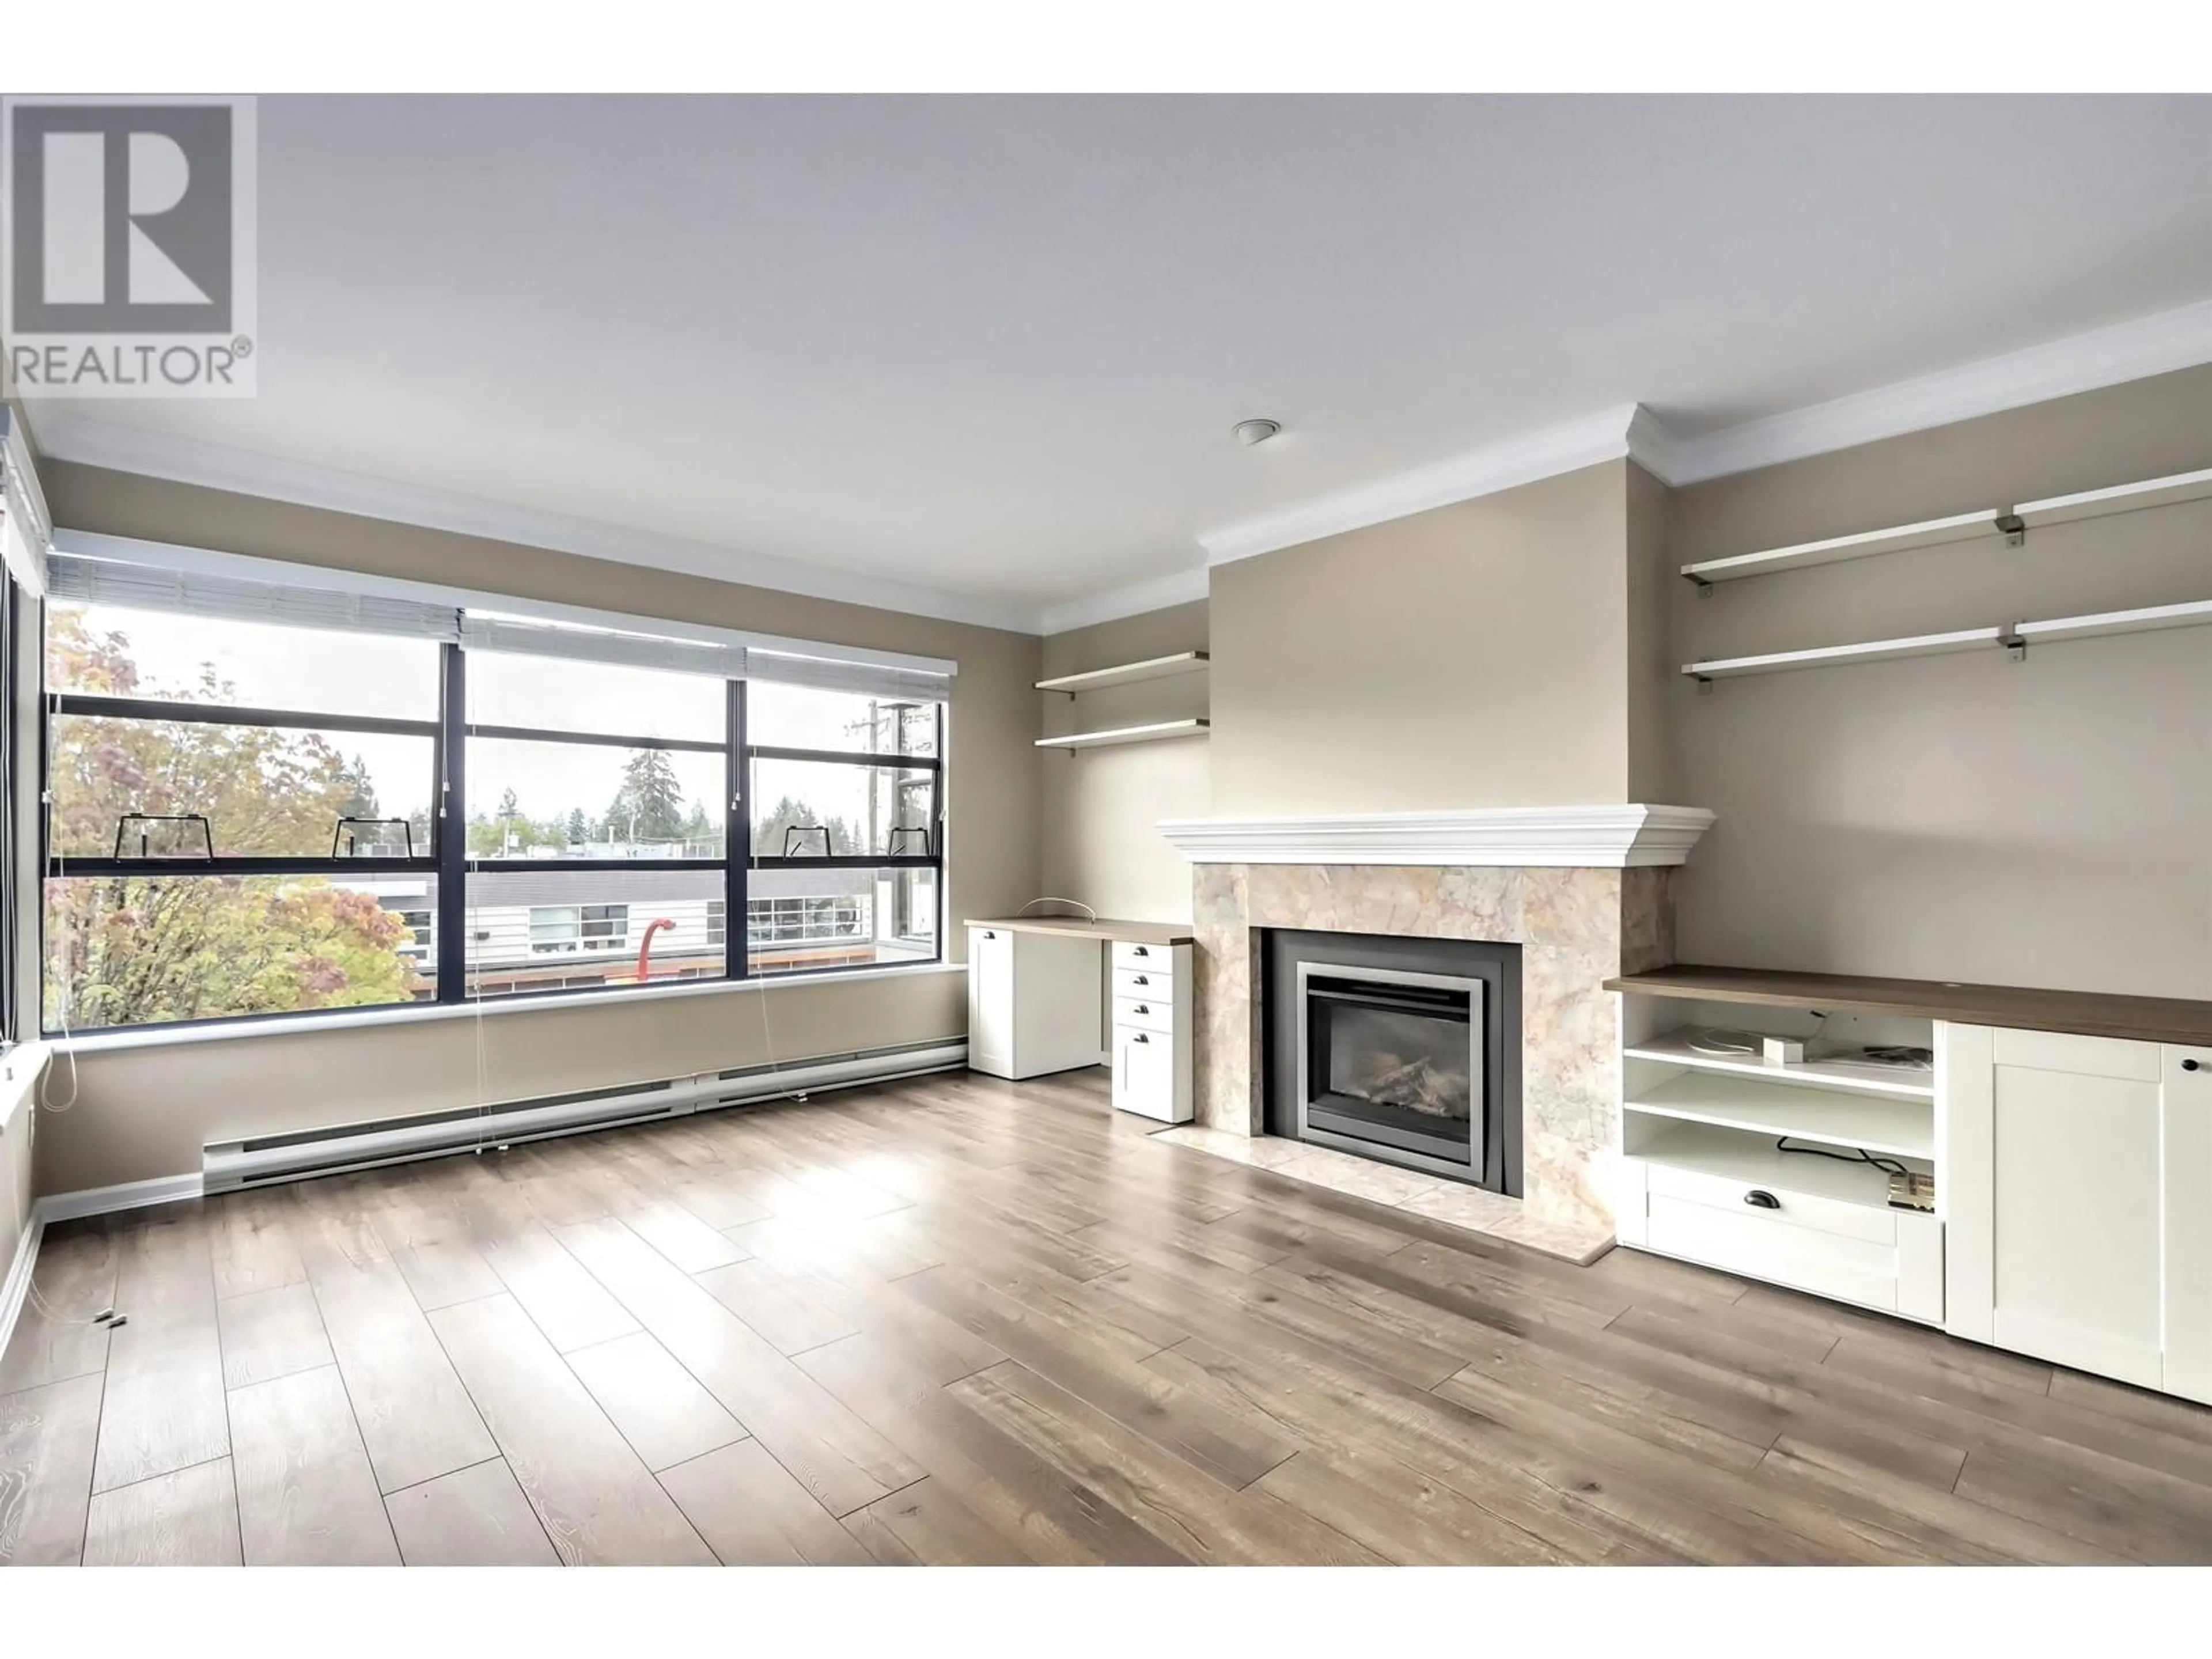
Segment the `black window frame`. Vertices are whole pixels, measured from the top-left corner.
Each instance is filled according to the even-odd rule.
[[[931,797],[926,827],[929,852],[921,854],[762,854],[751,853],[752,827],[748,812],[744,836],[751,868],[771,871],[791,869],[930,869],[939,872],[932,890],[936,914],[929,957],[895,966],[941,963],[945,946],[943,860],[945,793],[945,706],[917,698],[897,700],[902,706],[927,706],[933,712],[931,753],[920,755],[901,750],[843,750],[751,743],[746,732],[742,682],[732,682],[738,695],[739,751],[745,763],[737,789],[749,798],[755,762],[767,759],[927,772],[931,781]],[[825,972],[852,971],[849,964],[828,963],[818,967],[779,969],[764,976],[784,980]],[[733,912],[746,916],[744,955],[750,966],[751,948],[749,896],[732,890]],[[906,722],[896,719],[893,728],[903,742]]]
[[[466,649],[453,641],[440,644],[438,713],[434,720],[360,715],[56,690],[46,684],[44,608],[33,611],[41,698],[38,757],[40,793],[49,790],[50,731],[55,719],[70,714],[422,737],[432,738],[431,845],[408,856],[216,855],[211,859],[54,856],[46,812],[39,818],[38,1024],[52,1037],[64,1033],[44,1024],[48,963],[46,882],[65,878],[422,875],[434,881],[432,941],[416,960],[434,960],[434,997],[416,1001],[211,1016],[202,1018],[88,1028],[87,1032],[179,1030],[247,1021],[374,1020],[415,1009],[493,1002],[501,1006],[582,995],[616,994],[711,982],[711,974],[623,984],[557,987],[471,995],[468,967],[470,878],[477,874],[710,871],[720,873],[725,982],[933,966],[945,961],[944,834],[945,704],[920,697],[896,700],[933,711],[933,754],[824,750],[749,743],[745,679],[726,678],[725,728],[721,739],[668,738],[468,722]],[[548,742],[721,754],[725,760],[724,854],[720,859],[476,859],[467,852],[467,777],[471,738]],[[750,917],[748,873],[754,869],[931,869],[936,918],[928,955],[865,964],[841,963],[754,973],[750,925],[732,928],[728,919]],[[784,759],[890,767],[932,775],[927,854],[754,855],[749,784],[756,759]],[[20,669],[22,643],[13,640],[0,679]],[[618,951],[577,953],[613,961]]]

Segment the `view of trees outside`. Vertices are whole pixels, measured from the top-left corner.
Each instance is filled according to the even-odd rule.
[[[185,860],[250,854],[330,857],[340,819],[391,821],[357,829],[359,852],[431,854],[432,744],[427,738],[381,734],[348,738],[294,728],[61,715],[49,734],[50,847],[63,860],[114,854],[119,819],[142,814],[125,848],[178,858],[178,873],[52,878],[46,882],[46,1024],[77,1029],[409,1001],[433,992],[415,931],[369,889],[321,878],[212,874]],[[47,614],[47,684],[77,693],[237,706],[374,708],[417,718],[411,661],[374,655],[386,647],[285,629],[125,613],[122,626],[95,626],[82,608],[54,604]],[[497,794],[491,808],[471,804],[465,847],[472,858],[719,857],[723,827],[720,757],[658,749],[487,740],[471,744],[471,785]],[[882,850],[890,824],[926,811],[926,792],[910,806],[899,790],[928,780],[849,765],[762,762],[751,785],[776,806],[752,821],[752,849],[763,857],[792,852],[852,855]],[[658,681],[684,678],[483,658],[483,677],[515,705],[508,718],[656,734],[666,721],[704,724],[713,709],[671,704]],[[863,697],[763,686],[761,725],[794,746],[932,751],[934,712],[883,709]],[[799,909],[829,936],[870,938],[872,877],[830,875]],[[757,940],[782,939],[791,924],[785,899],[774,917],[747,918]],[[203,647],[252,684],[245,692],[213,662],[198,661]],[[209,828],[160,821],[202,815]]]
[[[46,1023],[78,1028],[410,1000],[415,969],[398,947],[411,941],[409,929],[368,896],[314,879],[196,875],[75,878],[46,882]],[[374,816],[374,799],[360,765],[315,733],[210,724],[65,720],[56,722],[49,746],[52,848],[66,855],[112,854],[118,819],[125,813],[204,813],[220,828],[218,847],[227,854],[326,852],[338,816]],[[48,615],[49,683],[92,693],[204,702],[235,700],[210,666],[191,685],[144,684],[124,632],[94,632],[79,612],[55,605]]]

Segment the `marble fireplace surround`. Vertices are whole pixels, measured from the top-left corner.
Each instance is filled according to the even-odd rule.
[[[1195,1127],[1175,1133],[1201,1146],[1358,1192],[1363,1170],[1378,1171],[1371,1197],[1511,1237],[1518,1225],[1551,1238],[1610,1240],[1613,1228],[1609,1168],[1618,1143],[1616,997],[1601,988],[1608,976],[1667,965],[1674,959],[1672,874],[1713,817],[1700,809],[1637,805],[1267,820],[1169,822],[1159,827],[1194,861]],[[1275,927],[1485,941],[1522,946],[1523,1193],[1517,1203],[1466,1187],[1409,1198],[1397,1192],[1404,1171],[1263,1138],[1264,1109],[1260,960],[1263,929]],[[1452,1184],[1419,1176],[1432,1189]]]

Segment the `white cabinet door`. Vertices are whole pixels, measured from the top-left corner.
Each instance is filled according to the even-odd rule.
[[[972,1069],[1006,1078],[1014,1077],[1014,935],[1006,929],[969,928],[969,1064]]]
[[[1175,1060],[1173,1040],[1164,1034],[1129,1027],[1116,1027],[1114,1036],[1114,1103],[1116,1109],[1164,1121],[1175,1121],[1176,1115]]]
[[[2162,1384],[2160,1091],[2156,1080],[2043,1070],[1999,1063],[1994,1079],[1993,1334],[1999,1346],[2150,1388]]]
[[[2174,1202],[2190,1138],[2183,1091],[2166,1088],[2166,1060],[2157,1044],[2057,1034],[1951,1026],[1940,1046],[1939,1083],[1946,1116],[1942,1188],[1948,1218],[1947,1322],[1953,1333],[2151,1389],[2166,1388],[2169,1312],[2178,1248],[2189,1254],[2194,1206]]]

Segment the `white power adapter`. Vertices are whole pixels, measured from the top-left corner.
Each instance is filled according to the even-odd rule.
[[[1805,1042],[1798,1040],[1770,1036],[1763,1038],[1763,1060],[1767,1066],[1778,1066],[1802,1064],[1806,1056]]]

